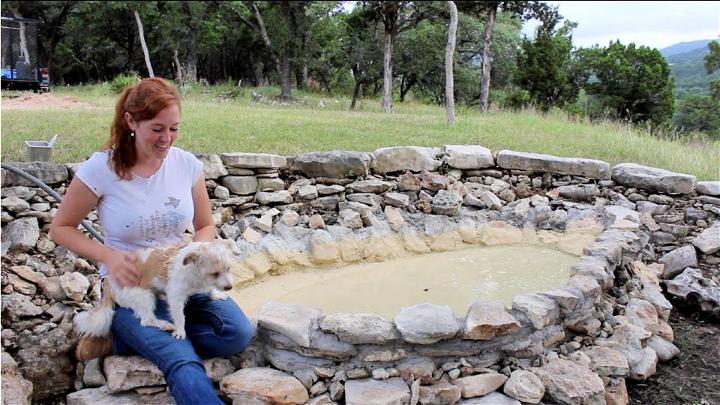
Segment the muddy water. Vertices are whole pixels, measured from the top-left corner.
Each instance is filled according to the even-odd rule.
[[[382,262],[357,264],[331,269],[316,269],[270,277],[232,293],[233,297],[249,315],[256,316],[262,305],[268,301],[313,305],[322,309],[324,314],[343,312],[362,313],[374,313],[391,320],[402,307],[426,302],[449,305],[457,316],[464,316],[471,303],[477,300],[498,300],[510,306],[514,295],[525,292],[539,292],[561,287],[568,280],[570,267],[577,262],[577,257],[557,250],[531,245],[512,245],[506,246],[472,248],[459,251],[426,254]]]

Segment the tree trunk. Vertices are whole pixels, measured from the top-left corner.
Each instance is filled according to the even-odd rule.
[[[497,11],[497,3],[492,3],[493,5],[488,8],[484,35],[482,68],[481,95],[481,112],[487,112],[488,108],[488,103],[490,83],[491,63],[491,48],[494,23]]]
[[[456,35],[458,20],[458,12],[454,1],[447,1],[450,11],[450,22],[448,32],[448,42],[446,47],[445,58],[446,84],[445,89],[447,126],[454,126],[455,122],[454,89],[454,71],[453,58],[456,42]]]
[[[181,66],[178,55],[178,48],[176,47],[173,51],[173,58],[174,64],[176,68],[175,77],[177,82],[181,84],[182,84],[183,80],[183,76]]]
[[[263,60],[259,59],[253,62],[252,64],[253,68],[253,73],[255,80],[255,85],[258,86],[263,86],[264,84],[264,65]]]
[[[391,31],[386,31],[385,35],[384,58],[383,92],[382,107],[383,112],[388,113],[392,112],[392,84],[393,77],[392,68],[393,70],[392,56],[394,44],[394,33]]]
[[[132,10],[134,16],[137,24],[139,37],[143,51],[144,56],[146,65],[148,71],[149,77],[154,77],[154,72],[151,64],[149,52],[145,40],[143,27],[139,13],[137,10]]]
[[[197,32],[193,29],[191,29],[187,52],[184,76],[184,82],[195,82],[198,80],[197,73],[198,56],[197,53]]]
[[[353,77],[355,81],[350,107],[349,110],[354,110],[356,104],[357,98],[361,97],[362,87],[362,81],[360,63],[353,64],[352,71]]]
[[[25,23],[21,21],[18,21],[19,27],[19,32],[20,50],[22,61],[25,64],[29,67],[30,63],[30,56],[27,44],[27,39],[26,32]],[[19,19],[22,18],[19,11],[16,7],[10,7],[11,11],[14,17]]]
[[[287,101],[291,100],[291,62],[293,55],[296,27],[293,8],[289,1],[282,1],[280,5],[281,10],[287,24],[287,34],[281,64],[281,99]]]

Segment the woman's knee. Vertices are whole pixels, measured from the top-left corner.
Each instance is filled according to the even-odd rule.
[[[223,338],[227,343],[226,347],[228,351],[228,354],[232,354],[244,351],[251,343],[255,335],[256,329],[252,322],[247,317],[243,316],[237,319],[227,320],[223,329]]]

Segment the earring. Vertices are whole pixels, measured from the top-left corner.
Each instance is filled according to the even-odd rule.
[[[134,137],[135,136],[135,132],[133,132],[135,131],[131,132],[130,137]]]

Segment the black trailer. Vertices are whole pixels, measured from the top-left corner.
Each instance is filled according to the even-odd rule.
[[[43,64],[40,43],[39,29],[41,22],[35,19],[8,17],[0,17],[2,31],[0,36],[2,49],[0,66],[2,71],[1,84],[2,89],[15,90],[32,90],[36,92],[46,92],[50,90],[49,69]]]

